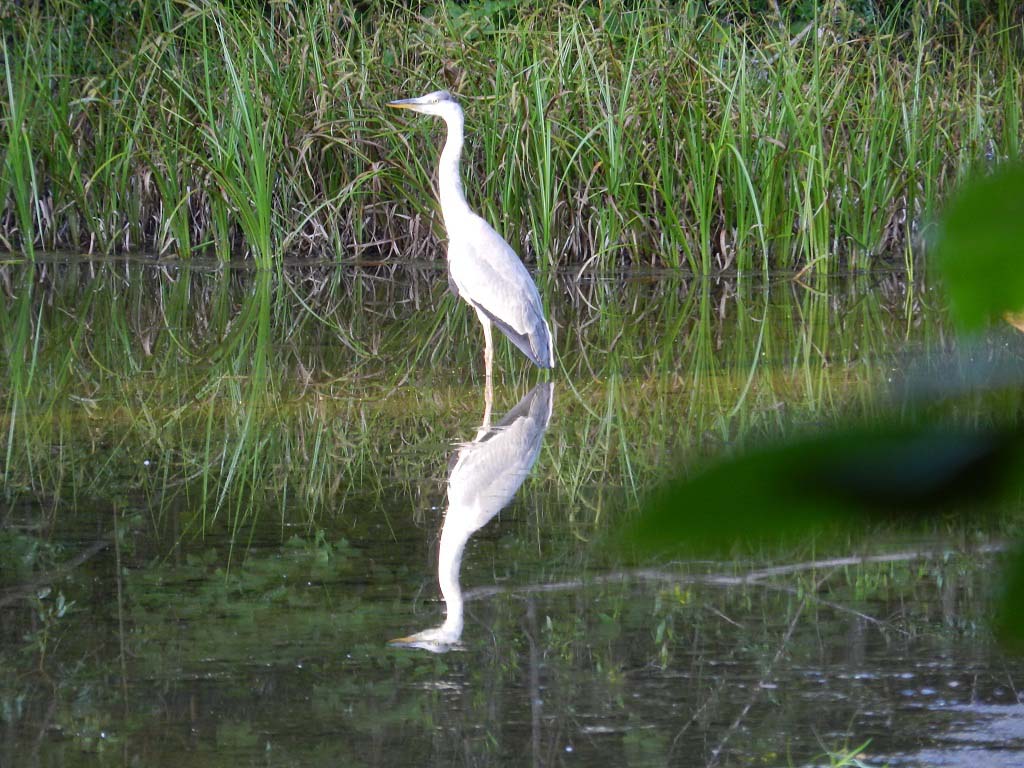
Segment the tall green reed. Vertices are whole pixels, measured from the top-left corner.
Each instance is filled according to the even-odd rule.
[[[539,67],[533,67],[530,72],[531,92],[529,111],[530,140],[535,191],[528,199],[531,228],[534,234],[534,249],[541,272],[547,271],[551,264],[551,251],[554,244],[555,215],[557,203],[556,169],[554,163],[553,127],[548,114],[548,105],[553,97],[551,76]]]
[[[33,147],[34,135],[32,123],[31,104],[36,102],[36,91],[31,72],[31,59],[25,55],[14,57],[5,36],[2,41],[6,87],[4,104],[5,108],[4,121],[6,125],[7,143],[3,167],[4,172],[0,178],[0,200],[6,201],[9,194],[13,197],[14,203],[17,238],[16,247],[20,247],[29,260],[34,260],[36,234],[42,227],[37,226],[37,206],[41,203],[42,191],[36,172]]]
[[[264,269],[274,264],[274,191],[277,165],[282,151],[280,139],[292,102],[294,83],[283,83],[278,53],[273,47],[273,37],[261,38],[250,19],[231,19],[234,25],[229,32],[224,20],[215,9],[184,20],[189,27],[196,26],[194,42],[201,57],[201,90],[188,97],[202,117],[201,134],[208,157],[197,155],[193,159],[209,173],[214,185],[213,206],[219,209],[214,219],[220,222],[220,238],[227,240],[226,222],[229,215],[237,218],[238,225],[255,262]],[[262,76],[278,87],[271,91],[280,112],[275,114],[268,110],[258,84]],[[220,245],[216,250],[221,258],[230,258],[231,250]]]

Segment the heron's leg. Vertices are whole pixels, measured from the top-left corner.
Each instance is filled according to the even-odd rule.
[[[483,368],[484,372],[483,391],[483,424],[479,427],[482,431],[490,428],[490,411],[495,401],[495,391],[493,373],[495,362],[495,343],[490,332],[490,319],[477,308],[476,316],[480,318],[480,324],[483,328]]]
[[[485,364],[485,376],[488,383],[492,381],[493,363],[493,344],[491,322],[487,317],[481,315],[480,317],[483,328],[485,340],[484,360]]]
[[[493,403],[493,344],[491,322],[484,314],[478,313],[483,328],[485,343],[484,359],[485,363],[485,409],[482,429],[489,430]]]

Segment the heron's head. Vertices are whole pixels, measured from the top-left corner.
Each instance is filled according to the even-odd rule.
[[[440,90],[418,97],[391,101],[386,104],[391,107],[401,109],[407,109],[421,113],[443,117],[456,113],[461,113],[461,108],[453,96],[447,90]]]

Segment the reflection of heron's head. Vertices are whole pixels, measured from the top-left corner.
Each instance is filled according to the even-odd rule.
[[[457,647],[461,634],[462,626],[450,627],[446,624],[438,627],[427,629],[405,637],[396,638],[387,642],[389,646],[395,647],[423,649],[434,653],[444,653]]]

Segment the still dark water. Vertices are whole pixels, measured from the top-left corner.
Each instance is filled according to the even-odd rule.
[[[56,268],[28,300],[21,272],[9,273],[3,332],[34,350],[33,386],[20,391],[9,373],[0,606],[0,762],[4,766],[143,765],[829,765],[850,751],[865,765],[1024,766],[1024,661],[999,649],[989,625],[1004,543],[1014,525],[947,522],[924,531],[876,530],[819,548],[814,541],[715,560],[639,561],[615,541],[657,481],[747,444],[846,419],[898,410],[915,391],[933,398],[937,380],[955,394],[988,371],[1013,379],[1021,346],[1009,331],[956,351],[932,293],[893,275],[801,287],[785,277],[757,287],[647,276],[581,285],[569,278],[552,281],[545,297],[558,329],[560,367],[549,384],[502,346],[491,428],[484,424],[477,327],[442,294],[434,271],[341,282],[333,291],[361,301],[315,304],[324,283],[309,276],[289,282],[298,307],[268,310],[239,351],[236,333],[265,306],[249,278],[210,273],[162,279],[140,265],[92,274]],[[1016,404],[969,394],[976,418]],[[462,603],[461,622],[445,621],[447,608]]]

